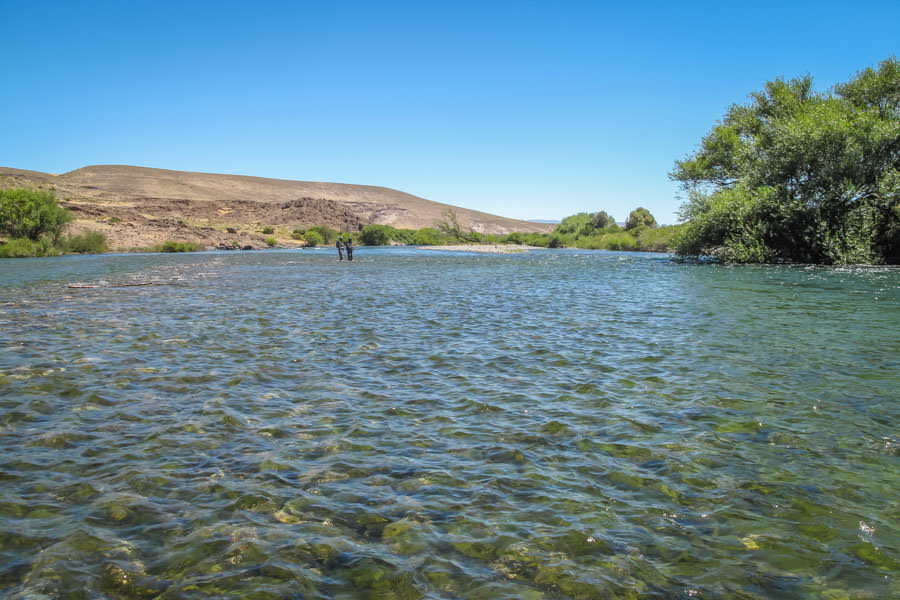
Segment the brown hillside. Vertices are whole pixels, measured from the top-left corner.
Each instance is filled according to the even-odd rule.
[[[0,167],[0,187],[31,186],[53,190],[62,204],[75,214],[74,232],[93,229],[106,234],[113,248],[123,248],[151,245],[168,240],[200,242],[208,246],[238,242],[242,245],[262,246],[265,237],[275,237],[280,243],[291,244],[290,232],[320,224],[348,231],[356,231],[371,223],[414,229],[433,226],[449,208],[454,210],[463,228],[486,233],[504,234],[514,231],[551,231],[552,225],[515,220],[434,202],[392,189],[372,186],[270,179],[244,176],[186,172],[116,165],[100,165],[82,168],[60,175]],[[262,235],[261,228],[275,227],[275,236]]]

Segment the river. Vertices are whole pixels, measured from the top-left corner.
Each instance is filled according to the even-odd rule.
[[[558,250],[492,255],[404,248],[359,248],[354,263],[338,262],[332,250],[81,256],[0,261],[0,595],[16,598],[302,598],[306,599],[873,598],[900,598],[900,269],[868,267],[681,265],[664,255]]]

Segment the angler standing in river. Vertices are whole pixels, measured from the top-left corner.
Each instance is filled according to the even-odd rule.
[[[339,255],[339,260],[342,261],[344,256],[344,248],[345,246],[342,235],[337,239],[336,245]],[[348,251],[348,260],[353,260],[349,256],[349,248]]]
[[[352,241],[352,238],[348,238],[347,242],[346,242],[345,246],[347,253],[347,257],[348,261],[353,261],[353,252],[355,248]]]

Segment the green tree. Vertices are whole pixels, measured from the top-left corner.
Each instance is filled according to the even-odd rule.
[[[874,69],[868,69],[826,94],[814,92],[811,76],[768,82],[761,91],[751,94],[749,104],[732,106],[721,121],[703,139],[699,151],[677,163],[670,177],[682,183],[689,197],[680,214],[686,224],[675,240],[676,252],[683,256],[709,255],[736,262],[769,262],[783,260],[816,263],[900,263],[900,63],[893,57]]]
[[[67,209],[60,207],[53,192],[20,188],[0,190],[0,233],[4,233],[13,238],[27,238],[35,242],[44,236],[55,242],[59,239],[66,226],[73,220]]]
[[[364,226],[359,236],[361,243],[368,246],[381,246],[388,245],[392,239],[391,235],[393,228],[385,225],[369,224]]]
[[[586,212],[582,212],[564,218],[554,230],[554,232],[562,236],[572,234],[576,234],[582,231],[587,227],[592,227],[593,216]]]
[[[653,228],[657,227],[657,222],[651,213],[646,209],[641,206],[630,213],[626,221],[625,230],[628,231],[638,228]]]
[[[591,224],[594,229],[603,229],[616,226],[615,220],[605,211],[600,211],[591,215]]]

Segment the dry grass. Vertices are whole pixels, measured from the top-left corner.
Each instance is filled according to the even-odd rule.
[[[185,172],[127,166],[104,165],[87,167],[59,175],[0,167],[0,187],[28,186],[54,190],[62,205],[72,210],[76,218],[72,232],[92,229],[104,232],[113,248],[151,245],[173,239],[202,243],[211,246],[236,240],[245,245],[265,247],[264,236],[255,231],[259,224],[271,225],[279,232],[319,225],[356,232],[365,224],[374,223],[412,229],[433,226],[448,208],[454,210],[463,228],[486,233],[504,234],[514,231],[551,231],[552,225],[524,222],[434,202],[392,189],[371,186],[269,179],[243,176]],[[242,232],[238,235],[224,232],[227,226]]]

